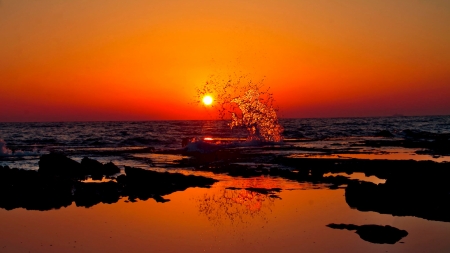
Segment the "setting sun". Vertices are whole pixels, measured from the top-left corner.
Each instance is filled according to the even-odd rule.
[[[211,105],[213,101],[213,98],[211,96],[207,95],[205,96],[204,96],[203,100],[202,100],[205,105]]]

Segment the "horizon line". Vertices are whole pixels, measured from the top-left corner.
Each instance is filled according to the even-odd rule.
[[[53,121],[44,121],[46,120],[40,121],[0,121],[0,124],[5,123],[82,123],[105,122],[150,122],[173,121],[228,121],[231,119],[150,119],[144,120],[139,120],[75,120]],[[412,117],[446,117],[450,116],[450,114],[446,115],[411,115],[395,114],[388,116],[348,116],[326,117],[280,117],[279,120],[302,119],[348,119],[369,118],[381,118]]]

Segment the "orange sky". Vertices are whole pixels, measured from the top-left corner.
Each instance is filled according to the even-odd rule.
[[[356,0],[343,1],[329,0],[304,1],[298,0],[221,1],[207,0],[150,1],[94,0],[65,1],[55,0],[0,0],[0,121],[152,120],[157,119],[215,119],[217,114],[192,103],[196,94],[195,88],[206,82],[211,75],[222,76],[237,72],[245,74],[256,81],[265,77],[265,83],[273,92],[282,117],[324,117],[408,115],[450,114],[450,2],[445,0],[424,1],[420,0],[378,1]]]

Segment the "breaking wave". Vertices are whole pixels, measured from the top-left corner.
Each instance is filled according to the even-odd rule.
[[[36,150],[30,151],[14,150],[14,151],[8,148],[5,141],[2,139],[0,139],[0,156],[23,156],[38,155],[41,153]]]
[[[223,149],[232,148],[255,147],[260,147],[268,145],[279,145],[279,142],[263,142],[259,140],[251,140],[243,142],[234,141],[230,142],[210,142],[203,140],[195,138],[185,145],[184,150],[188,152],[211,153]]]
[[[4,140],[0,139],[0,156],[4,156],[9,155],[13,152],[11,150],[7,148],[6,143]]]

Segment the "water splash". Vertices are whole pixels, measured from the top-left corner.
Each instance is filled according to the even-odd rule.
[[[231,128],[243,126],[248,130],[248,140],[265,141],[278,142],[282,141],[282,133],[283,129],[279,123],[275,109],[271,106],[260,101],[260,93],[257,89],[252,89],[247,91],[244,95],[233,99],[232,102],[236,103],[241,112],[240,115],[232,111],[232,116]]]
[[[197,89],[197,99],[199,103],[205,95],[212,95],[216,102],[213,106],[218,112],[220,118],[224,119],[229,117],[231,119],[230,128],[243,128],[247,130],[248,135],[247,140],[250,141],[275,142],[279,142],[283,140],[282,134],[283,130],[282,126],[278,123],[277,110],[273,107],[274,99],[272,93],[269,92],[270,87],[263,91],[263,80],[256,83],[250,80],[248,82],[246,76],[240,76],[236,78],[220,79],[212,77],[201,88]]]
[[[29,151],[16,150],[12,150],[8,148],[6,142],[2,139],[0,139],[0,157],[16,156],[17,157],[25,156],[38,155],[41,153],[35,148],[31,152]]]
[[[0,139],[0,156],[4,156],[9,155],[13,152],[11,150],[7,148],[6,142],[2,139]]]
[[[277,198],[275,195],[271,194],[269,189],[267,194],[262,193],[245,189],[239,189],[233,188],[231,189],[221,189],[213,190],[197,200],[199,213],[207,217],[210,222],[215,226],[219,227],[223,227],[227,226],[236,227],[243,225],[248,225],[257,222],[268,223],[270,214]]]

